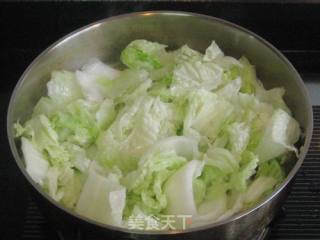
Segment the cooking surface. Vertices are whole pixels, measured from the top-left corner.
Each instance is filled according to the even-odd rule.
[[[221,3],[115,3],[109,3],[100,4],[94,3],[56,3],[0,4],[0,24],[2,43],[0,47],[1,74],[0,105],[2,132],[0,136],[1,143],[0,176],[0,239],[60,239],[91,240],[98,239],[91,233],[84,233],[77,228],[71,229],[67,232],[59,232],[45,219],[32,199],[27,192],[25,183],[15,164],[9,149],[5,128],[6,112],[10,95],[19,77],[27,66],[41,51],[59,38],[77,28],[102,18],[131,11],[153,10],[166,9],[198,12],[226,19],[239,24],[259,34],[271,42],[289,58],[302,75],[310,94],[314,112],[314,131],[311,147],[303,165],[296,177],[290,194],[283,209],[267,231],[270,239],[320,239],[320,50],[319,46],[320,38],[320,5],[298,4],[267,4]],[[275,16],[270,18],[270,11]]]

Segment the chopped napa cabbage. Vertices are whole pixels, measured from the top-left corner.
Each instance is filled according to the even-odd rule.
[[[165,193],[167,197],[167,207],[165,211],[167,214],[182,215],[182,214],[187,215],[196,215],[197,213],[196,203],[193,192],[193,180],[198,177],[201,173],[203,166],[203,162],[198,160],[193,160],[188,162],[184,167],[180,169],[172,176],[170,178],[166,184],[165,189]]]
[[[97,124],[100,128],[101,129],[106,129],[112,122],[116,116],[116,114],[115,105],[113,101],[107,98],[101,103],[101,104],[95,115],[96,120]]]
[[[187,62],[191,62],[198,61],[202,60],[203,56],[201,53],[195,50],[191,49],[188,45],[185,45],[173,52],[174,56],[175,63],[179,64]]]
[[[267,162],[262,163],[259,167],[256,177],[247,190],[246,195],[245,193],[244,201],[248,204],[252,204],[258,201],[262,198],[262,196],[267,194],[271,192],[275,186],[283,181],[285,174],[284,176],[284,171],[276,158],[272,160]]]
[[[240,90],[245,93],[254,93],[256,89],[257,81],[255,69],[253,65],[251,65],[247,58],[243,57],[239,60],[242,65],[242,66],[237,68],[241,77],[242,81],[242,86]]]
[[[97,173],[95,169],[90,169],[87,179],[84,185],[75,209],[77,213],[94,220],[102,223],[116,225],[122,225],[122,213],[125,206],[126,192],[125,188],[119,183],[118,176],[111,173],[106,176]]]
[[[265,132],[255,152],[256,152],[259,157],[260,161],[265,161],[279,156],[287,151],[293,151],[297,152],[297,149],[292,145],[299,139],[300,133],[299,123],[286,112],[280,109],[274,110],[274,112],[267,126],[265,126]]]
[[[223,52],[220,48],[216,43],[215,41],[212,41],[211,45],[207,48],[205,54],[203,58],[204,61],[209,62],[213,62],[225,70],[229,70],[233,67],[242,67],[242,63],[236,59],[230,56],[225,56]]]
[[[242,83],[240,91],[244,93],[248,93],[250,94],[255,93],[258,83],[258,82],[255,69],[253,65],[251,65],[247,58],[243,57],[239,59],[239,64],[235,64],[231,67],[227,73],[231,79],[237,77],[241,77]]]
[[[51,80],[47,83],[48,95],[53,101],[58,103],[61,104],[66,104],[74,100],[78,99],[82,97],[82,93],[80,87],[77,82],[76,79],[75,74],[72,72],[64,71],[58,72],[60,71],[54,71],[51,75]]]
[[[98,128],[97,123],[93,114],[95,106],[89,104],[82,100],[78,100],[73,102],[65,107],[62,111],[60,111],[53,115],[51,121],[52,125],[59,137],[59,141],[66,141],[71,142],[80,146],[87,146],[94,142],[98,134]]]
[[[172,151],[158,152],[158,151],[151,155],[147,154],[142,158],[145,161],[141,161],[137,169],[131,172],[125,177],[123,181],[128,190],[128,197],[127,214],[130,215],[130,211],[135,207],[138,207],[146,213],[151,214],[158,214],[166,208],[167,202],[166,194],[164,192],[164,184],[168,179],[173,174],[182,166],[186,163],[186,159],[182,156],[178,156],[176,152]]]
[[[161,44],[144,40],[135,40],[128,45],[122,52],[120,57],[122,62],[123,63],[130,68],[135,69],[142,69],[151,70],[158,69],[162,67],[161,58],[166,53],[165,49],[166,45]]]
[[[187,224],[176,221],[173,227],[179,230],[185,227],[193,227],[224,220],[239,212],[250,208],[267,197],[281,184],[285,177],[283,164],[292,151],[298,154],[297,142],[301,134],[300,127],[284,100],[285,90],[280,87],[266,90],[256,74],[255,67],[244,57],[238,59],[226,55],[214,40],[204,53],[193,49],[186,45],[176,50],[168,51],[165,45],[145,40],[134,40],[122,52],[120,58],[124,68],[119,71],[95,58],[74,72],[61,70],[52,72],[51,78],[47,85],[47,95],[41,97],[34,107],[31,117],[24,122],[19,121],[14,124],[15,135],[21,139],[21,148],[27,172],[35,183],[41,185],[51,198],[79,214],[100,223],[135,229],[148,230],[150,223],[154,230],[169,229],[163,222],[163,215],[188,216]]]
[[[211,62],[194,61],[196,62],[185,62],[176,66],[173,72],[173,80],[172,87],[175,92],[186,89],[194,89],[201,88],[209,90],[214,90],[222,84],[222,80],[223,69],[216,64]]]
[[[265,90],[263,87],[259,87],[258,89],[257,87],[257,92],[256,94],[258,99],[259,99],[264,102],[268,103],[272,105],[276,108],[279,108],[285,111],[289,114],[291,114],[291,112],[290,110],[284,101],[283,96],[284,98],[285,90],[282,88],[274,88],[269,90]]]
[[[197,178],[193,180],[193,193],[196,205],[198,206],[204,199],[206,194],[206,187],[205,182],[200,179],[197,179]]]
[[[233,98],[237,98],[237,95],[240,90],[241,86],[241,78],[237,78],[229,82],[221,88],[219,89],[215,92],[218,96],[220,98],[222,98],[228,100],[232,100]]]
[[[273,188],[277,182],[274,178],[262,176],[263,177],[258,178],[252,182],[252,183],[248,189],[246,194],[245,197],[245,202],[250,203],[258,201],[262,195],[264,193],[269,190]]]
[[[238,192],[231,192],[228,197],[227,200],[227,204],[226,211],[215,220],[217,221],[221,221],[226,219],[237,213],[243,209],[244,205],[244,198],[242,194]]]
[[[258,158],[258,157],[251,152],[247,152],[243,155],[242,159],[241,164],[239,171],[231,176],[230,185],[231,183],[232,188],[240,192],[244,192],[247,188],[247,184],[248,184],[250,178],[255,174],[259,159]]]
[[[250,127],[244,123],[234,122],[227,127],[227,131],[229,136],[229,143],[231,150],[234,154],[240,154],[246,149],[249,142],[250,136]]]
[[[70,161],[69,154],[59,142],[59,138],[57,133],[54,129],[49,119],[44,115],[40,115],[31,119],[25,123],[24,132],[24,136],[29,136],[34,146],[38,147],[37,148],[51,165],[58,166],[69,166]]]
[[[100,85],[99,88],[104,94],[107,98],[117,98],[119,102],[124,101],[122,98],[130,100],[131,95],[143,86],[141,90],[147,90],[150,86],[150,81],[149,76],[147,72],[143,70],[130,69],[126,69],[120,73],[117,77],[112,80],[101,79],[98,83]],[[149,86],[145,86],[147,81],[149,82]]]
[[[213,166],[225,173],[231,173],[237,171],[239,168],[239,163],[237,159],[231,152],[224,148],[218,148],[212,147],[214,148],[209,148],[207,152],[204,157],[205,160],[207,165]]]
[[[90,163],[91,165],[91,161],[89,158],[87,153],[84,148],[81,147],[75,144],[69,143],[64,143],[63,146],[66,151],[68,151],[69,155],[70,163],[72,167],[80,172],[85,173],[86,173],[89,168]]]
[[[53,114],[57,111],[64,107],[64,105],[59,101],[55,101],[51,98],[47,97],[41,97],[40,99],[34,107],[32,116],[34,117],[42,114],[50,117]]]
[[[207,48],[204,56],[204,61],[212,61],[216,59],[224,56],[224,54],[220,48],[216,43],[215,41],[212,41],[211,45]]]
[[[206,223],[210,223],[216,221],[222,214],[226,212],[227,208],[227,199],[226,188],[224,184],[218,183],[213,183],[209,189],[207,190],[206,195],[207,195],[204,201],[199,205],[197,214],[193,220],[193,226],[195,226]]]
[[[59,201],[65,206],[73,210],[77,202],[85,179],[84,175],[69,167],[69,168],[50,167],[47,173],[47,178],[45,179],[44,186],[48,191],[49,194],[54,200]]]
[[[234,67],[242,67],[243,65],[242,66],[241,62],[234,58],[229,56],[225,56],[217,58],[213,61],[215,63],[225,70],[223,78],[224,76],[226,79],[224,80],[233,80],[235,79],[231,77],[235,77],[229,72],[227,71],[231,70]],[[231,79],[229,79],[226,77],[230,77]]]
[[[46,181],[44,185],[44,186],[47,190],[49,194],[54,200],[59,201],[60,201],[62,197],[62,193],[60,192],[58,192],[59,175],[60,171],[59,171],[58,167],[50,167],[48,171]]]
[[[183,133],[187,136],[191,136],[199,140],[203,140],[207,138],[213,140],[217,137],[223,126],[228,120],[231,115],[233,106],[228,102],[223,99],[218,98],[215,94],[206,90],[201,89],[190,93],[187,95],[188,105],[186,112],[186,116],[184,120]]]
[[[168,121],[168,119],[172,119],[174,114],[170,103],[163,103],[160,99],[149,96],[141,96],[121,110],[117,117],[110,127],[104,132],[101,135],[97,142],[100,154],[101,164],[110,166],[117,163],[121,170],[128,171],[133,170],[137,165],[139,159],[149,147],[150,147],[158,140],[175,134],[176,124],[172,121]]]
[[[34,181],[39,184],[42,184],[44,179],[45,179],[48,169],[49,164],[48,163],[41,154],[33,145],[29,140],[23,137],[21,139],[21,146],[26,166],[26,170],[27,172]]]
[[[151,155],[157,154],[163,152],[174,152],[177,156],[181,156],[189,160],[195,159],[199,157],[198,144],[194,139],[188,137],[182,136],[172,136],[174,137],[169,137],[159,141],[150,148],[141,159],[141,162],[143,162]]]
[[[116,78],[119,74],[119,71],[105,64],[99,60],[97,59],[90,59],[87,64],[86,64],[82,67],[82,71],[87,73],[90,74],[102,77],[107,77],[108,79],[112,79]]]
[[[60,173],[59,181],[60,187],[59,185],[59,190],[62,194],[61,202],[66,206],[72,209],[73,208],[75,207],[77,203],[84,183],[85,177],[84,175],[80,173],[73,169],[69,168],[68,171],[64,171],[61,175]]]
[[[106,97],[104,93],[104,89],[100,86],[100,82],[106,83],[104,82],[109,82],[116,78],[119,74],[119,71],[107,65],[96,59],[92,59],[87,65],[83,66],[81,70],[76,70],[76,77],[79,84],[82,90],[83,94],[88,100],[93,101],[102,101]]]

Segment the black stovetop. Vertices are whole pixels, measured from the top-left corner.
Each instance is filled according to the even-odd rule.
[[[26,189],[26,185],[13,160],[7,141],[5,120],[9,98],[14,86],[27,65],[45,48],[62,36],[80,27],[97,20],[110,16],[134,11],[153,10],[169,10],[192,11],[226,19],[254,31],[269,41],[282,51],[293,63],[302,75],[307,85],[312,87],[320,85],[320,4],[289,4],[282,2],[275,4],[246,3],[240,0],[232,3],[218,2],[107,2],[100,3],[84,2],[72,3],[68,2],[46,3],[0,3],[0,61],[1,71],[0,104],[1,122],[0,149],[1,154],[0,165],[0,239],[80,239],[97,239],[93,235],[81,233],[80,229],[72,229],[68,232],[59,232],[50,224],[42,214]],[[307,157],[294,182],[291,193],[279,215],[270,226],[268,235],[270,239],[281,239],[285,240],[298,239],[320,239],[320,101],[314,100],[314,108],[315,126],[312,144]]]

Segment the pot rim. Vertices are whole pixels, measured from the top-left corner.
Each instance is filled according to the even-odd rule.
[[[126,233],[142,235],[166,235],[181,234],[199,231],[217,227],[229,223],[233,222],[250,214],[269,202],[283,190],[295,175],[302,164],[309,148],[312,136],[313,126],[313,116],[312,107],[308,93],[302,79],[297,71],[286,57],[270,43],[261,37],[247,29],[223,19],[197,13],[180,11],[143,11],[119,15],[102,19],[77,29],[68,34],[56,41],[39,54],[31,63],[23,73],[16,85],[11,96],[7,113],[7,134],[11,151],[20,170],[28,181],[37,191],[43,197],[56,207],[68,214],[88,223],[107,229]],[[93,29],[106,22],[116,21],[120,19],[130,18],[140,16],[153,16],[156,15],[169,15],[193,17],[200,18],[209,21],[214,21],[226,26],[236,29],[259,41],[266,46],[282,60],[296,76],[297,81],[307,102],[308,108],[306,112],[309,122],[307,123],[309,128],[304,131],[305,139],[304,144],[301,148],[299,156],[297,161],[285,179],[269,197],[262,201],[254,207],[236,214],[224,220],[195,227],[183,230],[173,231],[162,231],[134,230],[123,227],[119,227],[101,223],[78,214],[75,212],[63,206],[58,202],[52,199],[39,185],[34,182],[26,171],[17,149],[14,138],[12,122],[12,113],[15,100],[21,86],[25,80],[28,73],[33,66],[38,64],[43,56],[54,50],[66,41],[67,41],[86,31]]]

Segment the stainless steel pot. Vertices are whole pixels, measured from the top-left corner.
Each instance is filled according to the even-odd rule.
[[[21,77],[12,95],[8,111],[7,128],[10,145],[16,162],[24,176],[36,191],[38,196],[54,210],[53,216],[58,214],[61,223],[63,219],[76,220],[77,224],[82,224],[88,228],[92,228],[108,237],[112,236],[139,239],[249,239],[258,231],[266,226],[271,220],[288,193],[289,183],[301,165],[308,149],[311,139],[313,124],[312,108],[304,85],[298,73],[286,58],[270,44],[255,34],[241,27],[223,20],[207,16],[183,12],[163,12],[145,12],[123,15],[102,20],[82,28],[70,34],[53,44],[34,60]],[[75,70],[83,65],[89,58],[96,57],[110,64],[118,64],[120,52],[129,42],[135,39],[146,39],[166,44],[172,49],[176,48],[185,44],[202,52],[214,39],[227,55],[238,57],[245,55],[256,66],[257,74],[267,88],[282,86],[286,89],[285,99],[302,128],[304,133],[303,138],[300,142],[301,150],[298,159],[290,159],[287,165],[288,175],[284,183],[267,199],[252,209],[238,214],[224,221],[179,232],[157,232],[137,231],[101,224],[77,214],[63,207],[48,196],[39,186],[34,183],[25,171],[19,143],[14,137],[13,123],[19,120],[23,122],[29,117],[34,105],[40,97],[45,94],[46,83],[52,70],[63,69]]]

